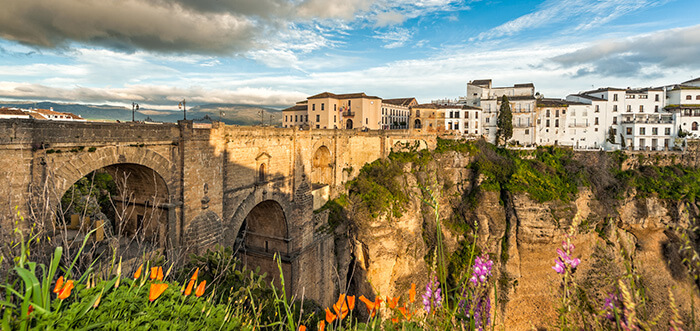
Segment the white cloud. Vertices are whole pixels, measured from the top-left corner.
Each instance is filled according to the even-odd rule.
[[[537,8],[534,12],[524,15],[481,33],[474,40],[485,40],[514,35],[523,31],[571,21],[580,22],[574,25],[573,31],[589,29],[595,27],[599,27],[603,24],[634,11],[665,3],[667,0],[600,0],[596,1],[582,0],[547,0]],[[560,25],[563,30],[569,29],[567,25]]]
[[[402,47],[411,39],[413,34],[410,30],[403,28],[395,28],[385,32],[379,32],[375,31],[375,35],[374,38],[381,40],[385,43],[383,47],[389,49],[395,48]]]

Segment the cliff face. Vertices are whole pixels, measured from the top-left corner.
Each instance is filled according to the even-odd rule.
[[[562,241],[569,229],[574,228],[574,255],[582,260],[575,273],[575,280],[584,291],[587,304],[595,309],[601,310],[609,293],[615,290],[617,279],[626,275],[636,278],[645,288],[646,301],[643,313],[651,319],[658,316],[658,325],[666,327],[671,316],[669,305],[669,290],[673,293],[685,323],[690,323],[691,295],[697,303],[700,299],[678,252],[681,242],[678,231],[673,228],[689,229],[698,215],[698,206],[694,203],[659,198],[654,195],[639,195],[632,188],[620,193],[618,199],[600,198],[592,188],[583,186],[569,198],[542,202],[534,200],[528,192],[513,192],[506,188],[484,190],[487,178],[472,166],[476,157],[467,153],[449,152],[433,155],[429,162],[403,164],[403,172],[397,178],[409,195],[401,216],[383,214],[373,219],[355,203],[348,207],[349,224],[338,227],[341,275],[350,275],[350,292],[370,296],[374,294],[396,296],[406,293],[411,283],[415,281],[421,289],[428,280],[432,267],[430,262],[434,252],[436,224],[433,209],[424,203],[428,196],[419,186],[430,186],[437,192],[446,248],[451,254],[453,275],[467,270],[454,270],[464,266],[455,258],[475,239],[480,252],[488,253],[495,261],[495,283],[498,290],[498,304],[492,305],[498,324],[508,330],[539,328],[555,328],[561,278],[552,268]]]

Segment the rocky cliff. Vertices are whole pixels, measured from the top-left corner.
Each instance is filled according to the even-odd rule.
[[[460,276],[466,274],[472,243],[476,243],[476,252],[488,253],[496,263],[492,296],[499,302],[492,307],[498,325],[509,331],[535,328],[556,329],[561,278],[552,268],[563,238],[569,230],[573,231],[574,255],[582,260],[574,275],[581,292],[577,294],[577,307],[590,313],[601,310],[609,293],[615,292],[618,278],[632,279],[643,290],[638,313],[666,328],[670,315],[669,290],[673,295],[686,326],[691,324],[691,300],[700,301],[696,285],[691,281],[694,270],[682,259],[691,257],[697,249],[695,227],[699,209],[694,200],[694,187],[680,186],[665,176],[667,168],[654,170],[657,176],[646,173],[654,169],[621,169],[629,157],[602,153],[578,155],[572,152],[553,149],[524,152],[506,152],[484,144],[450,144],[435,151],[401,153],[367,166],[355,182],[351,182],[343,208],[336,211],[334,217],[338,219],[336,249],[339,255],[339,275],[347,276],[349,292],[370,297],[375,294],[397,296],[406,292],[412,282],[424,287],[432,271],[436,240],[436,221],[434,209],[424,201],[436,196],[449,262],[451,286],[459,286]],[[688,181],[693,172],[680,166],[672,166],[680,182]],[[682,196],[658,190],[682,190]],[[678,253],[684,244],[690,244],[691,249]],[[677,186],[663,187],[670,182]],[[659,182],[646,182],[651,178]]]

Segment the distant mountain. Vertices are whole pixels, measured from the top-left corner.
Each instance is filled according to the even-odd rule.
[[[187,109],[187,118],[196,122],[210,122],[214,120],[220,120],[227,124],[234,125],[259,125],[261,121],[261,110],[264,115],[264,124],[279,125],[282,121],[281,111],[270,107],[238,104],[204,104],[193,106]],[[53,109],[54,111],[74,113],[89,120],[124,121],[131,121],[132,113],[131,108],[109,105],[73,104],[49,102],[34,102],[0,101],[0,107],[7,107]],[[184,117],[181,111],[156,110],[143,108],[135,112],[135,120],[140,121],[147,119],[157,122],[176,122]]]

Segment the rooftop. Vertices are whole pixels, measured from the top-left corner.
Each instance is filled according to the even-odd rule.
[[[324,98],[345,99],[370,98],[371,99],[382,99],[376,96],[369,96],[367,95],[363,92],[358,93],[342,94],[336,94],[328,92],[324,92],[307,98],[308,99],[320,99]]]
[[[18,109],[12,108],[0,108],[0,115],[7,115],[24,116],[28,116],[28,114],[26,114],[22,111]]]
[[[483,79],[481,80],[474,80],[468,84],[471,84],[469,85],[481,86],[485,86],[487,87],[491,85],[492,80],[490,79]]]
[[[410,98],[403,98],[387,99],[383,99],[382,102],[386,104],[389,104],[401,106],[409,106],[413,103],[415,103],[416,98],[412,97],[408,97]]]
[[[429,103],[425,104],[419,104],[412,107],[412,108],[431,109],[462,109],[466,110],[469,109],[478,110],[482,110],[480,109],[482,108],[465,105],[451,104],[442,104]]]
[[[281,110],[284,111],[307,111],[308,109],[308,105],[304,104],[297,104],[297,105]]]

